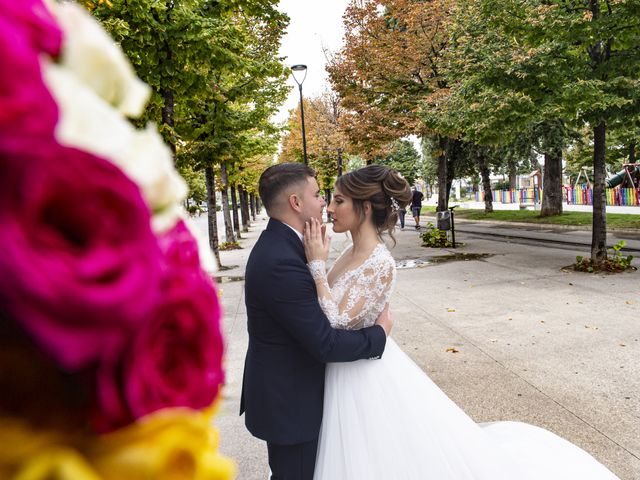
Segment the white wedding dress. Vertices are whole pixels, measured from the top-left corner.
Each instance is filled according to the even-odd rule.
[[[615,475],[580,448],[544,429],[518,422],[501,422],[477,424],[449,399],[409,357],[405,355],[392,338],[388,338],[384,354],[380,360],[364,360],[348,363],[327,364],[323,420],[320,435],[314,480],[589,480],[618,479]],[[330,295],[321,296],[319,302],[335,328],[357,329],[373,325],[391,296],[396,275],[394,258],[383,244],[379,244],[367,260],[355,269],[346,271],[329,287],[323,262],[311,262],[309,266],[315,278],[325,282]]]

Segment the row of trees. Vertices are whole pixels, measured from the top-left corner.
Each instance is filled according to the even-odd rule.
[[[565,155],[578,165],[589,157],[594,170],[594,191],[592,261],[596,266],[606,259],[605,172],[606,158],[635,157],[640,129],[640,0],[352,0],[344,16],[345,45],[331,60],[328,70],[333,87],[339,98],[333,111],[339,112],[339,132],[349,152],[369,161],[385,159],[393,142],[412,134],[423,139],[423,149],[434,162],[439,190],[438,210],[446,210],[453,177],[479,172],[486,192],[490,191],[489,172],[501,168],[513,178],[522,160],[536,166],[538,155],[544,155],[544,193],[542,216],[562,213],[562,163]],[[491,210],[491,196],[486,194],[487,210]]]
[[[221,191],[226,230],[226,241],[233,243],[242,230],[248,227],[251,209],[255,210],[258,176],[270,162],[280,140],[280,129],[269,120],[284,101],[288,92],[286,81],[289,74],[277,52],[289,18],[277,10],[277,0],[131,0],[124,2],[86,1],[85,4],[120,44],[134,65],[140,78],[152,87],[153,93],[149,107],[140,123],[155,122],[174,151],[176,164],[190,186],[190,197],[196,201],[207,200],[210,243],[220,267],[216,214],[216,191]],[[236,204],[241,205],[242,227],[237,217]],[[233,205],[233,223],[229,202]]]

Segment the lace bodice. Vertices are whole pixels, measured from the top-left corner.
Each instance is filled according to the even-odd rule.
[[[324,284],[325,288],[318,289],[320,305],[334,328],[349,329],[358,329],[374,325],[381,312],[389,301],[393,289],[395,285],[396,272],[394,259],[384,244],[378,244],[368,258],[356,268],[348,270],[335,279],[333,285],[328,284],[325,261],[313,261],[309,263],[309,268],[316,282]],[[340,256],[338,260],[351,248],[349,246]]]

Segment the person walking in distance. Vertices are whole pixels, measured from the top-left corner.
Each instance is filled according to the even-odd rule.
[[[414,186],[412,188],[412,194],[411,209],[412,213],[415,223],[415,229],[418,230],[420,229],[420,214],[422,206],[422,201],[424,197],[423,193]]]

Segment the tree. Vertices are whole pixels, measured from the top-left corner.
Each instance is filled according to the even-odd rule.
[[[423,137],[427,131],[418,114],[421,108],[431,108],[438,92],[446,88],[439,70],[440,55],[447,40],[448,13],[454,2],[447,0],[440,0],[425,2],[413,0],[392,0],[381,2],[374,0],[352,0],[344,14],[345,45],[330,62],[327,68],[333,87],[340,96],[345,111],[344,129],[354,148],[354,152],[369,161],[386,156],[392,142],[411,134]]]
[[[438,128],[460,133],[467,140],[483,146],[504,149],[508,152],[514,149],[521,150],[524,142],[528,151],[536,144],[545,156],[545,193],[543,200],[542,215],[562,214],[562,149],[566,143],[568,129],[555,110],[548,106],[554,104],[554,95],[557,85],[544,77],[550,69],[557,69],[563,60],[556,58],[557,48],[550,48],[537,51],[522,43],[508,28],[509,17],[513,12],[496,12],[481,0],[461,0],[454,12],[454,22],[451,29],[452,39],[446,51],[445,75],[451,88],[447,96],[442,98],[441,111],[425,120]],[[513,155],[506,155],[511,187],[515,188],[516,166]]]
[[[186,164],[187,165],[178,165],[178,170],[180,174],[185,180],[187,183],[189,190],[187,198],[187,202],[192,201],[197,205],[203,202],[206,202],[207,198],[205,179],[202,171],[195,171],[190,165]]]
[[[321,189],[330,190],[333,186],[337,171],[338,151],[345,152],[351,149],[347,138],[342,129],[343,110],[338,97],[334,92],[326,91],[321,95],[304,101],[308,164],[316,171],[319,185]],[[282,140],[282,149],[279,155],[279,162],[299,162],[303,160],[300,108],[298,107],[291,112],[288,122],[287,133]]]
[[[380,164],[396,169],[407,181],[410,185],[414,184],[415,180],[419,174],[421,165],[421,158],[420,154],[416,149],[410,140],[402,139],[395,142],[392,146],[388,155],[379,161]]]
[[[210,243],[218,260],[215,198],[216,178],[222,179],[222,175],[216,175],[215,167],[224,165],[225,169],[246,158],[268,151],[274,151],[278,138],[278,128],[268,120],[286,98],[288,73],[278,55],[280,41],[288,21],[288,17],[277,10],[275,0],[132,0],[127,2],[91,2],[95,14],[120,43],[136,68],[138,75],[153,88],[154,94],[143,122],[150,120],[160,123],[167,139],[174,146],[178,163],[195,171],[204,169],[208,194]],[[223,201],[223,210],[229,206]]]
[[[133,64],[139,77],[152,87],[153,94],[146,113],[140,121],[144,123],[150,120],[160,125],[160,130],[175,153],[178,138],[175,129],[176,106],[185,105],[185,100],[206,89],[208,85],[208,78],[203,69],[215,69],[224,64],[233,52],[233,33],[226,28],[226,20],[232,13],[232,6],[229,2],[200,0],[133,0],[126,2],[90,2],[94,7],[92,12],[119,43]]]
[[[280,129],[269,120],[286,98],[288,73],[277,53],[288,19],[285,15],[277,11],[274,0],[245,1],[226,22],[226,27],[234,36],[234,49],[226,64],[215,70],[207,73],[210,87],[188,100],[181,123],[183,126],[180,131],[190,147],[184,151],[199,168],[211,170],[210,177],[215,178],[214,168],[220,166],[217,186],[225,198],[229,188],[236,188],[234,177],[228,174],[240,168],[245,159],[267,153],[275,153]],[[222,205],[228,242],[235,241],[228,203],[223,200]],[[215,221],[210,207],[210,223]],[[217,229],[210,229],[213,235],[217,235]],[[218,242],[211,239],[212,246]]]
[[[640,62],[640,26],[638,14],[640,7],[638,0],[619,2],[591,0],[582,2],[571,2],[527,0],[466,0],[458,13],[471,33],[461,29],[456,37],[455,49],[463,55],[455,67],[467,73],[455,88],[448,107],[453,116],[459,106],[458,120],[466,125],[465,134],[490,140],[492,135],[499,141],[504,132],[513,132],[516,125],[521,130],[525,125],[571,123],[575,129],[588,124],[593,136],[594,196],[593,218],[592,261],[597,268],[606,258],[605,158],[607,125],[615,125],[623,120],[636,118],[640,107],[638,81]],[[562,148],[555,144],[556,152]]]

